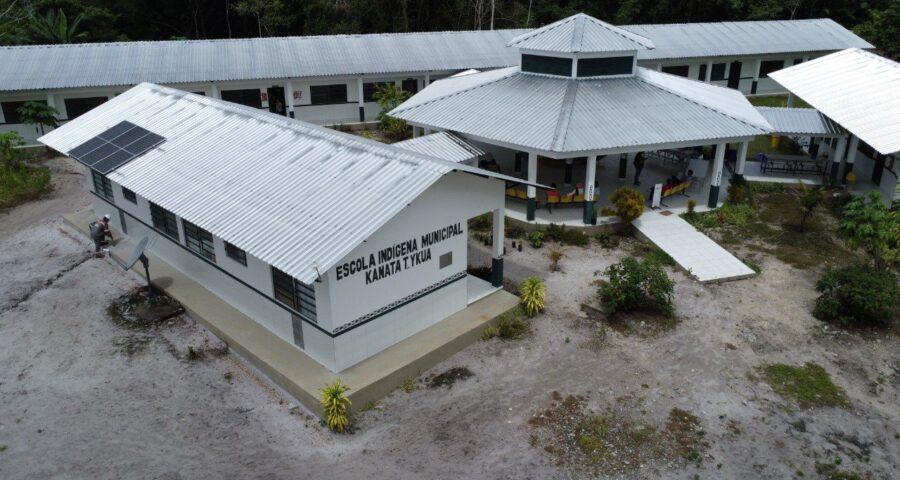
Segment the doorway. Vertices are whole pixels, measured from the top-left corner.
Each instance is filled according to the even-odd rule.
[[[740,61],[735,61],[730,64],[730,68],[727,86],[729,88],[735,89],[739,89],[740,83],[742,64]]]
[[[267,93],[269,102],[269,110],[270,112],[285,116],[287,115],[287,111],[285,99],[285,91],[283,87],[277,86],[272,86],[267,89]]]

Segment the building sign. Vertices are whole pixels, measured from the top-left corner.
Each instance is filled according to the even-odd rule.
[[[360,274],[365,276],[365,284],[368,285],[396,274],[429,262],[434,258],[431,252],[431,247],[446,240],[464,233],[460,222],[458,222],[381,249],[376,252],[365,255],[336,266],[337,281]]]
[[[296,100],[298,100],[302,98],[302,91],[296,90],[294,90],[293,93],[293,98]]]

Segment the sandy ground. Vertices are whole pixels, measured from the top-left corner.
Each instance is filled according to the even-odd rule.
[[[651,423],[662,423],[673,406],[696,413],[711,445],[699,466],[645,465],[632,478],[799,478],[819,478],[813,465],[841,456],[843,469],[869,473],[875,478],[900,478],[900,426],[900,344],[896,337],[851,335],[827,329],[810,315],[815,274],[796,270],[770,257],[762,257],[763,274],[755,278],[705,287],[675,272],[678,325],[651,335],[624,334],[611,329],[600,346],[591,343],[593,329],[578,307],[593,294],[593,273],[620,259],[624,252],[570,247],[558,273],[549,273],[546,250],[509,253],[505,274],[515,280],[536,272],[547,280],[550,302],[547,312],[533,321],[534,335],[522,340],[478,342],[419,377],[467,366],[475,375],[447,389],[428,389],[421,380],[413,393],[398,391],[355,419],[358,430],[352,435],[333,435],[302,411],[290,411],[291,400],[234,354],[215,355],[216,341],[188,317],[178,318],[153,332],[136,333],[114,326],[104,310],[112,299],[140,284],[140,279],[104,260],[88,259],[89,242],[63,225],[58,215],[87,202],[78,175],[73,186],[58,189],[48,200],[21,207],[0,218],[0,439],[0,478],[148,478],[171,479],[204,478],[581,478],[581,471],[555,465],[552,456],[528,443],[534,432],[528,418],[551,405],[551,392],[586,395],[590,408],[600,411],[627,396],[638,399],[633,415]],[[852,408],[792,410],[766,386],[748,379],[747,373],[766,361],[799,364],[810,361],[823,365],[847,392]],[[190,361],[185,354],[188,344],[207,352],[203,359]],[[124,346],[137,343],[144,347],[129,356]]]

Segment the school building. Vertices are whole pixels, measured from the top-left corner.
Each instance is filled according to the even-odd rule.
[[[111,213],[113,227],[132,239],[151,237],[150,251],[334,373],[341,371],[434,324],[502,288],[504,185],[520,180],[466,165],[464,154],[452,161],[421,153],[421,140],[409,148],[388,145],[225,101],[144,82],[44,136],[39,141],[83,163],[95,213]],[[468,220],[486,213],[495,221],[490,282],[468,275]]]
[[[488,70],[519,65],[519,50],[508,46],[509,41],[531,30],[500,30],[211,40],[107,43],[0,47],[0,132],[18,130],[31,145],[40,134],[33,126],[21,124],[17,110],[25,101],[43,101],[57,108],[61,122],[70,121],[141,82],[150,82],[262,109],[317,124],[346,124],[374,120],[380,111],[372,96],[379,83],[392,82],[411,92],[418,92],[435,80],[469,69]],[[768,77],[771,72],[847,48],[873,49],[872,45],[830,19],[728,22],[621,26],[622,31],[650,40],[657,48],[639,50],[635,56],[638,67],[736,89],[748,95],[785,92],[784,88]]]

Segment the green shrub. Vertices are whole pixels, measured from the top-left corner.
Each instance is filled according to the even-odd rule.
[[[548,252],[548,256],[551,262],[551,271],[559,271],[559,263],[565,255],[564,249],[552,249]]]
[[[468,222],[468,226],[470,230],[475,231],[487,231],[491,230],[493,221],[491,215],[486,213],[472,218]]]
[[[581,229],[567,229],[565,225],[562,226],[551,223],[548,227],[544,234],[544,240],[553,240],[567,245],[582,246],[586,246],[589,242],[589,238]]]
[[[334,384],[325,386],[319,390],[320,402],[324,410],[328,427],[332,430],[338,432],[343,432],[349,423],[348,412],[351,401],[344,395],[351,389],[347,386],[342,384],[340,379],[336,379]]]
[[[817,318],[843,326],[877,325],[886,326],[900,310],[900,288],[897,277],[894,273],[886,270],[879,270],[867,265],[855,265],[851,266],[831,269],[824,273],[816,285],[816,290],[821,293],[816,302],[813,313]]]
[[[621,262],[611,265],[606,271],[610,281],[599,287],[598,294],[606,313],[610,315],[620,312],[643,310],[655,311],[667,316],[671,316],[675,313],[672,301],[674,283],[666,274],[662,267],[658,262],[647,260],[639,261],[631,257],[626,257]]]
[[[508,226],[505,230],[505,236],[510,239],[519,239],[524,237],[526,232],[522,227],[518,226]]]
[[[528,321],[523,317],[524,313],[520,307],[510,312],[505,313],[499,317],[495,326],[489,325],[483,330],[481,338],[484,342],[493,338],[498,338],[506,340],[511,340],[520,338],[530,333],[531,327]]]
[[[533,316],[540,312],[544,309],[546,298],[546,288],[542,280],[535,276],[529,276],[523,282],[521,288],[521,301],[525,308],[526,312],[529,316]]]
[[[595,238],[596,238],[601,247],[605,249],[613,249],[618,247],[620,242],[618,236],[608,232],[602,232],[597,234]]]
[[[900,217],[893,214],[884,203],[879,192],[873,191],[863,196],[855,198],[847,203],[842,212],[842,218],[839,228],[839,233],[844,237],[851,248],[861,248],[872,257],[874,266],[880,269],[887,268],[888,264],[896,260],[900,249],[900,243],[897,238],[897,233],[900,229]]]
[[[800,187],[801,195],[800,193],[799,202],[801,213],[799,224],[799,228],[801,233],[805,232],[805,226],[808,220],[812,215],[817,207],[824,201],[824,196],[822,190],[819,188],[810,188],[801,182]]]
[[[634,220],[641,216],[644,210],[645,199],[642,193],[635,189],[628,187],[619,187],[609,198],[616,216],[618,216],[624,224],[629,224]]]
[[[539,248],[543,245],[544,237],[544,233],[539,230],[533,230],[529,235],[529,240],[533,248]]]
[[[727,190],[727,204],[737,205],[738,204],[747,204],[751,203],[751,188],[746,184],[731,183]]]

